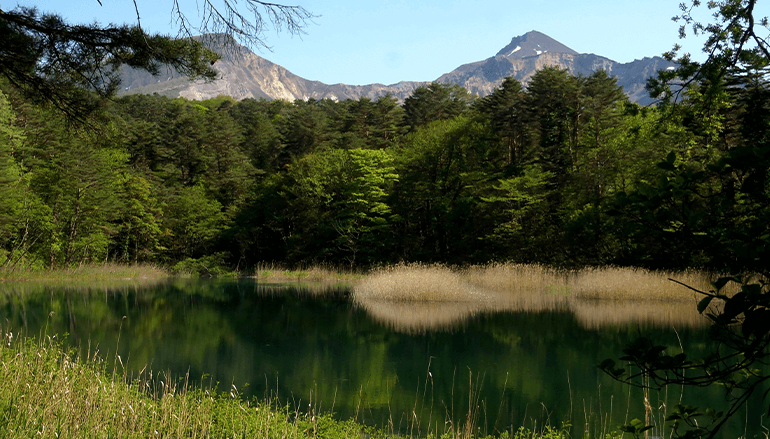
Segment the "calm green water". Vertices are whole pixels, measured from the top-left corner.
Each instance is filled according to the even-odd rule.
[[[530,427],[572,421],[575,437],[582,437],[587,421],[593,438],[605,426],[613,428],[634,417],[644,418],[641,392],[618,384],[597,370],[596,364],[604,358],[620,356],[624,346],[640,335],[651,336],[665,344],[684,347],[689,353],[701,352],[708,348],[705,328],[659,328],[637,324],[589,329],[582,327],[569,310],[534,313],[498,313],[473,316],[452,326],[416,334],[400,332],[376,321],[350,301],[350,291],[330,288],[320,295],[295,286],[259,284],[250,280],[178,280],[155,287],[71,288],[13,284],[0,285],[0,324],[2,328],[35,336],[42,333],[67,335],[68,343],[83,350],[97,348],[107,359],[117,350],[129,370],[136,371],[148,366],[156,372],[165,371],[177,377],[188,374],[195,383],[220,383],[219,390],[228,390],[233,383],[244,396],[270,397],[304,410],[311,409],[394,429],[402,433],[444,430],[450,421],[462,425],[471,409],[482,432],[494,433],[524,425]],[[760,421],[764,406],[758,401],[731,424],[724,437],[755,436],[761,435]],[[717,388],[683,394],[683,402],[702,406],[723,404],[724,392]],[[667,394],[652,394],[653,407],[680,402],[681,394],[672,390]]]

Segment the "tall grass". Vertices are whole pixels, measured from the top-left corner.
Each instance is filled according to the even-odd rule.
[[[673,279],[699,289],[707,291],[716,276],[711,273],[696,270],[674,271],[655,271],[631,267],[615,267],[611,266],[576,270],[560,270],[541,265],[504,263],[470,267],[459,271],[461,275],[474,283],[508,294],[521,294],[544,293],[554,295],[561,295],[578,299],[619,300],[637,300],[690,301],[694,296],[694,292],[671,281]]]
[[[104,369],[105,363],[94,353],[87,358],[76,358],[61,349],[61,345],[51,339],[16,341],[12,333],[0,331],[2,338],[0,351],[0,438],[52,438],[67,437],[90,438],[235,438],[384,437],[383,433],[352,422],[336,422],[329,416],[293,412],[277,405],[275,401],[250,402],[243,400],[234,385],[228,393],[218,393],[192,384],[189,376],[177,381],[164,374],[156,375],[146,370],[131,380],[122,373],[122,359],[116,357],[116,367],[111,371]]]
[[[476,285],[463,279],[459,274],[444,266],[438,265],[416,264],[390,266],[376,270],[358,283],[355,288],[356,298],[392,301],[425,302],[441,301],[446,302],[483,302],[489,299],[488,295]]]

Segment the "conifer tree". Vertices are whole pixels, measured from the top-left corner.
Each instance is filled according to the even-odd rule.
[[[0,74],[29,98],[55,105],[71,118],[82,121],[87,113],[100,105],[85,91],[92,91],[103,97],[113,95],[120,83],[119,72],[124,65],[157,74],[162,65],[170,66],[192,79],[215,80],[217,72],[212,65],[221,57],[192,34],[218,32],[224,35],[225,47],[235,47],[231,42],[237,39],[252,46],[265,46],[262,32],[269,21],[278,29],[285,28],[292,34],[301,33],[307,21],[314,16],[300,6],[288,6],[254,0],[246,0],[242,7],[225,0],[221,5],[214,0],[204,0],[201,5],[201,25],[193,25],[175,0],[171,8],[179,28],[179,35],[175,38],[165,35],[148,33],[141,26],[141,11],[137,8],[137,24],[113,26],[70,24],[54,13],[41,12],[34,8],[18,7],[12,10],[0,10]]]

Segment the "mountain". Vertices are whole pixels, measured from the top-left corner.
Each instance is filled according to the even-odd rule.
[[[122,88],[118,95],[141,93],[148,94],[157,93],[164,96],[201,100],[227,94],[238,100],[249,98],[282,99],[292,102],[297,99],[306,100],[310,98],[339,100],[356,99],[362,96],[374,99],[389,93],[401,101],[409,96],[414,89],[427,83],[403,81],[392,85],[373,84],[361,86],[340,84],[328,85],[318,81],[307,80],[270,61],[255,54],[247,48],[230,39],[226,41],[222,35],[208,35],[200,37],[207,46],[222,54],[222,59],[214,66],[221,76],[216,81],[207,83],[202,80],[193,82],[169,67],[165,75],[153,76],[144,71],[124,67],[122,74]]]
[[[123,88],[119,94],[152,93],[190,99],[205,99],[224,94],[239,100],[247,98],[283,99],[288,101],[314,99],[342,100],[363,97],[374,99],[389,93],[401,101],[410,95],[414,89],[429,83],[404,81],[392,85],[374,84],[360,86],[340,84],[330,85],[302,78],[260,56],[231,40],[227,41],[215,34],[201,37],[207,45],[224,54],[215,66],[221,77],[210,84],[202,81],[191,82],[171,68],[166,75],[154,77],[143,71],[126,68],[122,72]],[[484,97],[501,84],[505,77],[511,76],[526,84],[536,71],[546,66],[555,66],[568,69],[572,74],[586,76],[601,69],[616,77],[631,100],[644,105],[652,102],[644,88],[648,77],[655,75],[657,71],[675,65],[659,57],[645,58],[628,63],[619,63],[594,54],[581,54],[537,31],[531,31],[521,36],[515,37],[494,56],[481,61],[465,64],[435,80],[441,83],[459,84],[475,94]]]
[[[510,76],[526,84],[536,72],[546,66],[555,66],[568,69],[571,74],[587,76],[598,70],[604,70],[616,78],[631,101],[646,105],[653,102],[645,89],[647,78],[656,75],[659,70],[673,67],[674,63],[667,61],[661,57],[645,58],[627,63],[618,63],[607,58],[592,54],[573,54],[550,51],[538,55],[522,57],[499,55],[477,62],[464,65],[438,78],[437,82],[460,84],[470,92],[482,96],[492,93],[500,84],[504,78]]]
[[[535,31],[530,31],[527,34],[513,38],[510,44],[506,46],[497,53],[496,56],[505,56],[511,58],[523,58],[540,55],[544,53],[551,52],[562,53],[572,55],[578,55],[577,52],[542,33]]]

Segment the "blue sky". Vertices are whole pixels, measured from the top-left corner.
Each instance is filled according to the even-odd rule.
[[[256,50],[257,54],[274,62],[307,79],[357,85],[375,83],[391,84],[402,80],[423,81],[432,80],[462,64],[478,61],[494,55],[514,37],[532,30],[540,31],[579,52],[594,53],[621,62],[627,62],[647,56],[659,55],[678,43],[694,55],[699,54],[702,41],[692,37],[683,41],[678,39],[678,25],[670,19],[679,13],[678,5],[681,0],[594,0],[590,1],[560,0],[459,1],[397,0],[364,1],[289,0],[290,4],[300,4],[317,16],[300,38],[270,29],[264,34],[272,51]],[[132,0],[102,0],[102,6],[95,0],[0,0],[0,8],[10,9],[17,5],[36,6],[43,11],[57,12],[73,23],[136,23],[136,14]],[[172,0],[136,0],[144,28],[154,32],[177,35],[171,19]],[[188,13],[196,24],[196,0],[178,0],[189,8]],[[702,6],[701,17],[708,17],[708,11]]]

